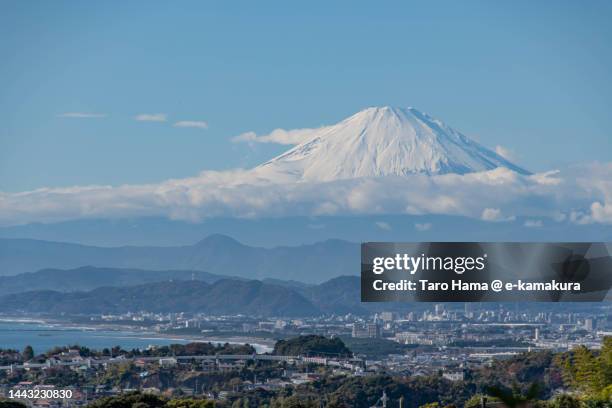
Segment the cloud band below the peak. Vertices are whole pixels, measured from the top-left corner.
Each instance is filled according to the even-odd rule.
[[[553,217],[580,223],[612,223],[612,163],[575,167],[563,173],[550,172],[531,175],[522,175],[503,168],[477,173],[430,176],[417,174],[401,177],[391,176],[375,178],[348,179],[325,182],[296,182],[274,183],[264,179],[253,170],[237,170],[221,172],[205,172],[194,178],[170,180],[157,184],[110,186],[93,186],[62,188],[46,188],[20,193],[0,193],[0,225],[11,225],[35,222],[52,222],[84,218],[116,218],[146,216],[164,216],[169,218],[194,221],[217,216],[244,217],[261,217],[359,214],[434,214],[457,215],[483,219],[489,221],[511,221],[518,216],[541,217]]]

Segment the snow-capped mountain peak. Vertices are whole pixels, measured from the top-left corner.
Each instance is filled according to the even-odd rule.
[[[417,173],[428,174],[465,173],[489,170],[499,167],[505,167],[523,174],[528,172],[438,120],[413,108],[398,108],[385,106],[367,108],[334,125],[311,130],[302,143],[256,168],[258,174],[271,179],[296,179],[306,181],[326,181],[340,179],[394,175],[399,176]]]

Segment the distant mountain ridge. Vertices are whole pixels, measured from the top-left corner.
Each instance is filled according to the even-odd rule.
[[[321,314],[321,310],[294,290],[280,286],[268,284],[254,280],[243,280],[223,279],[211,284],[200,281],[180,281],[158,282],[126,287],[101,287],[90,291],[64,293],[49,290],[35,291],[7,295],[0,297],[0,310],[7,312],[34,313],[55,315],[60,314],[90,314],[119,313],[143,311],[164,313],[177,312],[207,313],[217,315],[226,315],[247,314],[255,316],[313,316]]]
[[[136,269],[104,268],[89,266],[85,266],[73,269],[57,269],[49,268],[34,272],[10,276],[0,276],[0,296],[8,294],[39,290],[49,290],[61,292],[87,291],[106,286],[124,287],[156,282],[176,280],[195,280],[212,283],[228,277],[201,271],[183,271],[179,270],[155,271]]]
[[[170,247],[100,247],[24,239],[0,239],[0,275],[15,275],[20,273],[37,271],[46,268],[72,269],[87,265],[102,267],[163,271],[172,270],[205,271],[214,274],[252,279],[272,279],[293,280],[309,283],[318,283],[336,276],[359,273],[359,245],[339,240],[329,240],[313,244],[290,247],[263,248],[247,246],[227,236],[214,234],[193,245]]]
[[[123,287],[106,286],[87,291],[63,292],[52,290],[34,290],[0,296],[0,310],[4,313],[53,316],[61,314],[66,315],[117,313],[144,311],[164,313],[175,312],[202,313],[213,315],[240,315],[274,317],[303,317],[327,315],[367,315],[374,312],[391,311],[402,313],[410,311],[419,313],[432,307],[428,302],[386,302],[360,303],[360,278],[356,276],[341,276],[318,285],[306,285],[293,282],[279,281],[275,284],[253,280],[221,279],[212,283],[179,280],[156,282]],[[565,305],[565,309],[580,310],[605,307],[600,303],[577,302]],[[554,310],[556,303],[534,303],[521,306],[534,310]],[[450,308],[462,308],[461,304],[446,304]]]
[[[33,224],[0,228],[0,239],[31,239],[55,242],[70,242],[88,246],[114,247],[123,246],[189,246],[212,233],[221,232],[247,245],[274,247],[279,245],[296,246],[325,241],[331,237],[350,242],[373,241],[535,241],[549,242],[561,239],[579,241],[612,241],[612,230],[609,225],[601,224],[579,225],[570,221],[559,222],[543,217],[521,217],[502,223],[496,223],[459,216],[395,214],[389,215],[379,215],[258,218],[209,218],[196,223],[153,217],[132,218],[108,220],[83,220],[46,224]],[[529,220],[541,222],[537,227],[527,228],[523,225]],[[24,271],[35,271],[51,265],[39,265]],[[61,267],[65,268],[96,264],[91,262],[84,262],[78,265]],[[383,222],[391,229],[379,228]],[[0,275],[10,273],[0,269]],[[0,254],[4,243],[0,240]]]
[[[227,277],[199,271],[152,271],[136,269],[102,268],[86,266],[70,270],[50,269],[0,278],[0,310],[7,312],[46,313],[71,313],[75,311],[86,313],[126,312],[138,310],[204,312],[221,315],[231,309],[243,313],[270,315],[282,311],[293,315],[309,316],[313,314],[364,314],[369,309],[360,304],[360,278],[356,276],[341,276],[317,285],[279,279],[249,280],[243,278]],[[228,308],[228,301],[233,306],[243,305],[245,310]],[[174,296],[184,296],[184,302],[177,302]],[[227,290],[225,297],[221,290]],[[149,296],[153,291],[156,296]],[[198,296],[206,299],[197,300]]]

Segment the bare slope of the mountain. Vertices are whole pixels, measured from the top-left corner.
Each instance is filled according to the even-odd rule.
[[[413,108],[374,107],[363,110],[335,125],[312,130],[302,143],[283,154],[259,166],[255,170],[258,175],[274,181],[300,180],[305,181],[327,181],[339,179],[395,175],[400,176],[417,173],[427,174],[466,173],[491,170],[501,166],[523,174],[528,172],[441,122]]]

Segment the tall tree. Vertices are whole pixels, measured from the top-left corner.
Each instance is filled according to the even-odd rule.
[[[28,361],[32,360],[34,357],[34,351],[32,347],[33,346],[27,345],[24,349],[22,353],[23,360],[27,362]]]
[[[604,381],[600,363],[598,358],[585,346],[578,346],[574,351],[575,381],[576,387],[587,393],[598,393],[604,386]]]
[[[602,346],[600,357],[600,363],[602,367],[604,384],[606,386],[612,385],[612,336],[606,336],[603,341]]]

